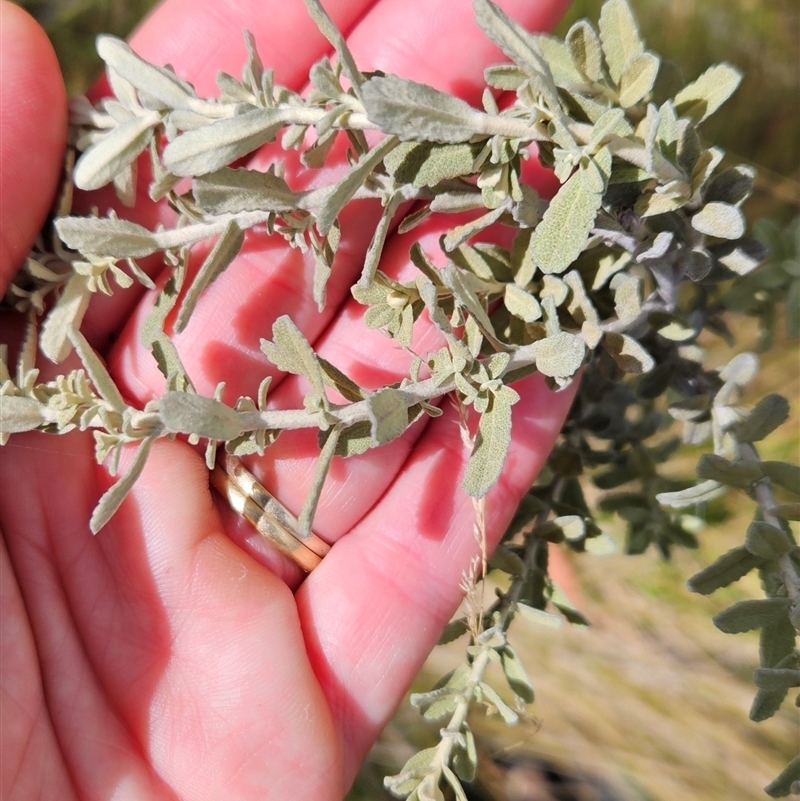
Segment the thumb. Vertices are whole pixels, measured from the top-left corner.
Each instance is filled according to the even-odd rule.
[[[56,56],[46,34],[30,15],[18,6],[6,0],[0,0],[0,295],[26,255],[49,211],[60,176],[67,131],[67,106],[65,89]]]

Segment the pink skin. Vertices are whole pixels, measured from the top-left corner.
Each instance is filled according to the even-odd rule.
[[[0,459],[0,521],[2,525],[2,723],[0,795],[4,798],[169,799],[342,799],[364,755],[389,718],[460,600],[459,582],[478,548],[472,534],[474,510],[458,484],[467,457],[453,408],[445,402],[443,417],[416,426],[396,442],[358,458],[335,461],[314,526],[334,547],[321,566],[300,584],[300,575],[212,496],[201,456],[183,442],[157,442],[144,473],[118,514],[96,538],[88,534],[87,519],[110,478],[93,463],[91,436],[16,435]],[[257,234],[249,235],[245,251],[201,301],[196,317],[176,342],[201,393],[226,378],[228,401],[254,389],[270,368],[257,347],[278,316],[288,312],[320,352],[364,385],[376,386],[404,375],[409,358],[388,339],[364,330],[358,306],[347,297],[378,211],[364,202],[347,219],[324,313],[308,300],[311,261]],[[2,147],[0,276],[10,276],[35,234],[54,189],[64,137],[64,98],[55,60],[43,34],[21,9],[0,0]],[[265,62],[279,64],[278,79],[300,90],[309,66],[327,50],[298,0],[166,0],[131,40],[147,59],[169,63],[207,93],[219,68],[237,74],[244,56],[241,27],[254,31]],[[469,11],[447,18],[448,0],[380,0],[328,0],[326,6],[347,36],[360,65],[413,77],[477,102],[483,67],[501,57],[475,26]],[[575,392],[550,393],[535,376],[516,386],[523,399],[514,407],[514,439],[502,477],[487,499],[489,545],[497,541],[519,498],[541,469]],[[153,297],[131,291],[92,304],[86,323],[93,340],[133,403],[159,394],[162,383],[136,333]],[[300,509],[314,463],[313,435],[286,434],[252,469],[292,508]],[[560,0],[505,0],[504,9],[527,27],[552,27],[565,4]],[[406,258],[412,235],[390,241],[385,268],[400,278],[412,274]],[[300,403],[303,383],[273,372],[275,407]],[[421,320],[414,345],[423,351],[437,346],[435,332]],[[426,230],[426,249],[431,255],[443,222],[434,220]],[[165,212],[142,203],[130,216],[149,221]],[[25,96],[29,105],[21,121],[7,112]],[[268,148],[252,160],[263,167],[271,152]],[[23,162],[26,192],[18,191]],[[331,181],[335,165],[317,179]],[[38,159],[19,157],[30,147]]]

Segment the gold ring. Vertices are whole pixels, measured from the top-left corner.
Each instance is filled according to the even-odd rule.
[[[223,452],[219,457],[211,475],[212,484],[229,503],[232,509],[244,517],[266,538],[303,570],[308,573],[317,566],[331,547],[311,531],[307,536],[301,535],[297,518],[263,487],[235,456]]]

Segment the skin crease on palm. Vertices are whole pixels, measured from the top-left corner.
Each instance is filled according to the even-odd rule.
[[[315,522],[315,530],[335,547],[306,580],[211,494],[202,456],[184,442],[158,442],[139,481],[119,512],[95,538],[86,525],[94,505],[111,480],[94,462],[91,435],[14,435],[0,458],[0,522],[2,526],[2,724],[0,794],[4,799],[284,799],[338,801],[461,599],[460,581],[478,547],[473,535],[474,507],[458,485],[467,457],[455,410],[445,401],[443,417],[416,425],[396,442],[351,460],[335,460]],[[343,217],[343,240],[322,314],[310,300],[311,259],[257,233],[249,234],[242,254],[202,299],[192,323],[175,341],[199,392],[209,395],[225,379],[227,401],[253,393],[264,374],[274,374],[272,402],[277,408],[301,404],[304,387],[296,378],[277,375],[257,348],[279,314],[289,314],[321,354],[370,389],[402,377],[409,357],[382,334],[365,330],[358,305],[348,298],[380,209],[362,201]],[[43,33],[23,10],[1,0],[0,274],[4,286],[30,245],[53,199],[65,136],[66,104],[56,59]],[[302,0],[166,0],[131,39],[135,50],[151,61],[171,64],[202,93],[213,94],[216,71],[238,74],[245,57],[241,29],[254,32],[264,62],[276,67],[276,80],[300,91],[311,64],[330,49],[307,16]],[[364,70],[381,69],[437,86],[479,104],[483,68],[503,58],[476,26],[469,5],[443,0],[328,0],[325,4]],[[487,528],[491,547],[548,455],[575,391],[550,393],[536,375],[516,386],[523,399],[514,407],[514,438],[501,479],[487,497]],[[138,345],[137,331],[154,298],[131,290],[93,301],[83,328],[132,403],[143,403],[163,390],[151,356]],[[294,511],[299,511],[312,477],[315,436],[287,433],[250,469]],[[510,16],[532,29],[551,29],[564,9],[564,0],[502,0]],[[406,253],[419,232],[390,240],[383,269],[401,278],[411,275]],[[144,204],[123,213],[148,225],[168,217],[167,209]],[[414,346],[422,352],[439,346],[431,327],[419,321]],[[425,250],[433,255],[445,219],[423,229]],[[344,161],[339,151],[315,181],[331,182]],[[79,365],[73,361],[41,367],[45,378]],[[263,169],[277,154],[269,146],[251,160]],[[80,201],[82,208],[109,203],[107,192]],[[552,181],[530,165],[529,179],[552,188]],[[3,339],[13,338],[16,321],[4,318]],[[306,180],[289,164],[289,183]]]

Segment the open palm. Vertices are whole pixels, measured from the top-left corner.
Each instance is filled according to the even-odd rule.
[[[318,535],[336,546],[301,584],[301,575],[211,494],[203,458],[184,442],[158,442],[139,481],[119,512],[96,538],[86,525],[93,507],[111,479],[94,462],[91,436],[16,435],[2,451],[0,508],[2,525],[2,756],[0,794],[4,798],[181,799],[342,799],[365,753],[392,713],[460,599],[459,581],[478,549],[473,532],[474,508],[459,486],[466,457],[456,410],[445,404],[443,417],[418,424],[390,445],[333,465],[314,524]],[[207,395],[224,379],[227,402],[255,391],[264,374],[274,375],[271,401],[277,408],[302,406],[303,384],[273,371],[258,347],[278,316],[288,313],[321,354],[368,389],[405,376],[410,356],[381,334],[364,329],[361,308],[348,297],[381,210],[361,201],[343,217],[343,236],[323,313],[311,299],[312,259],[260,234],[249,234],[242,254],[202,298],[192,321],[175,342],[199,393]],[[51,200],[63,144],[65,104],[54,58],[41,31],[16,6],[2,4],[2,231],[0,261],[4,282],[25,254]],[[172,65],[202,93],[211,94],[217,70],[237,74],[245,57],[241,29],[253,31],[266,64],[276,64],[276,80],[299,91],[310,66],[329,49],[297,0],[166,0],[132,39],[133,47],[148,60]],[[361,68],[394,72],[479,102],[484,67],[500,55],[475,26],[469,6],[444,0],[327,0],[326,7],[345,34]],[[571,390],[553,395],[536,376],[517,385],[522,399],[514,408],[514,439],[501,480],[487,498],[487,530],[494,543],[548,454],[571,401]],[[143,403],[164,387],[151,355],[138,344],[138,330],[154,298],[130,290],[92,303],[83,329],[132,403]],[[314,433],[289,432],[249,467],[288,506],[298,512],[310,484],[317,450]],[[529,27],[551,27],[564,3],[559,0],[507,0],[501,4],[512,17]],[[411,237],[396,235],[388,244],[383,269],[401,280],[411,274],[407,259]],[[166,208],[140,203],[130,216],[149,226],[170,214]],[[447,219],[413,232],[431,254]],[[420,321],[414,345],[420,353],[439,347],[435,333]],[[343,149],[314,180],[328,183],[345,162]],[[265,168],[276,152],[268,147],[251,161]],[[18,321],[4,319],[4,337],[13,340]],[[304,181],[289,164],[288,182]]]

